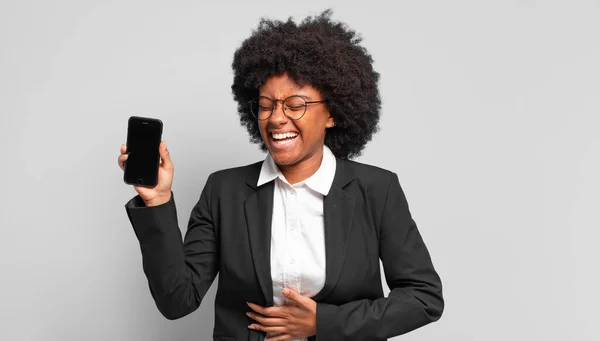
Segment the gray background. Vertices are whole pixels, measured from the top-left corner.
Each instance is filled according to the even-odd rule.
[[[378,2],[308,1],[289,3],[273,1],[204,4],[200,1],[0,1],[0,141],[2,147],[0,237],[0,340],[208,340],[212,336],[214,284],[198,311],[175,322],[164,319],[153,304],[142,269],[139,246],[122,205],[136,193],[124,183],[117,162],[120,144],[125,143],[127,118],[134,114],[162,118],[165,138],[175,166],[174,190],[182,232],[210,171],[251,163],[264,157],[239,124],[230,90],[232,54],[262,16],[303,18],[331,7],[335,16],[361,33],[381,75],[382,128],[358,160],[398,172],[412,211],[444,283],[446,310],[440,321],[394,340],[599,340],[600,279],[598,269],[600,162],[600,99],[600,3],[592,1],[429,1]]]

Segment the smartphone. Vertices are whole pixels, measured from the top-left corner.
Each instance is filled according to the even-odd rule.
[[[128,158],[124,164],[124,181],[126,184],[150,187],[156,186],[158,182],[158,175],[160,159],[159,148],[161,140],[163,123],[160,119],[135,116],[131,116],[128,121],[127,138],[126,142]]]

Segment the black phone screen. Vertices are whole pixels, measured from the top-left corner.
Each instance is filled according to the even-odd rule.
[[[124,179],[125,183],[152,187],[156,185],[158,180],[158,173],[160,157],[159,152],[159,148],[162,132],[162,122],[156,119],[133,116],[129,120],[128,124],[127,141],[127,148],[128,158],[125,163],[124,170]]]

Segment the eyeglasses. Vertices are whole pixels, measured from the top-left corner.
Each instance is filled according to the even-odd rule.
[[[277,102],[282,102],[282,104],[284,115],[293,120],[298,120],[303,117],[306,112],[306,108],[308,104],[327,102],[326,100],[312,101],[307,101],[302,97],[298,95],[293,95],[281,100],[276,99],[274,100],[264,96],[261,96],[250,101],[250,107],[252,115],[259,120],[266,120],[270,118],[273,113],[276,106]]]

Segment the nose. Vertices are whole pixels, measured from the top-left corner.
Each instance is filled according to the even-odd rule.
[[[283,102],[281,101],[276,101],[274,105],[273,112],[269,120],[272,124],[277,125],[282,125],[286,123],[288,119],[284,112],[283,106]]]

